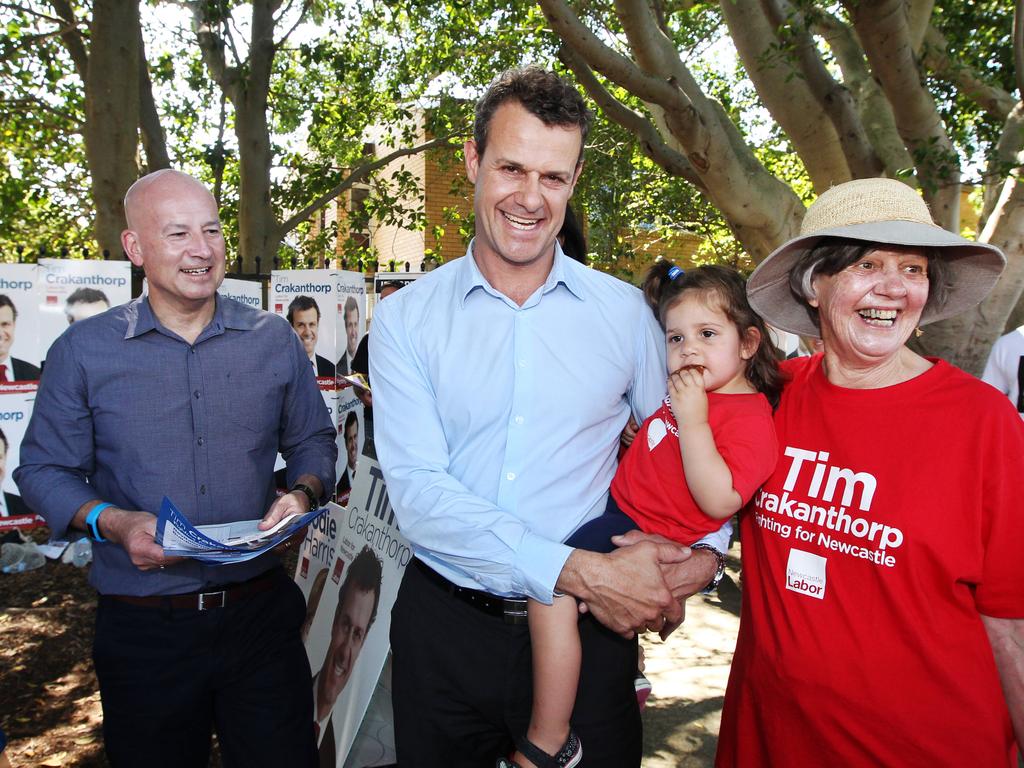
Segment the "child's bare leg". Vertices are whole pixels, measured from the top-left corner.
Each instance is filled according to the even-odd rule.
[[[578,612],[576,600],[570,596],[559,596],[549,606],[530,599],[528,611],[533,663],[533,700],[531,720],[526,737],[539,748],[551,755],[556,755],[569,736],[571,716],[575,701],[581,665],[581,649],[578,628]],[[514,760],[525,768],[535,765],[517,751]]]

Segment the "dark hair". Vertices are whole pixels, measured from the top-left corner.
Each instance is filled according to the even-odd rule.
[[[0,307],[8,306],[12,309],[13,318],[16,322],[18,314],[17,310],[12,300],[5,294],[0,294]]]
[[[482,157],[485,152],[491,120],[499,107],[507,101],[516,101],[547,126],[578,127],[581,132],[581,146],[577,164],[583,160],[583,149],[591,126],[592,116],[579,92],[571,84],[554,73],[536,66],[528,66],[523,68],[509,69],[497,76],[477,103],[473,137],[478,155]]]
[[[388,280],[390,281],[383,282],[376,291],[378,295],[386,289],[391,289],[398,290],[404,287],[405,283],[395,280]]]
[[[88,303],[105,302],[109,307],[109,299],[103,291],[94,288],[84,287],[80,287],[71,293],[65,302],[67,306],[78,303]]]
[[[349,411],[344,426],[344,430],[347,430],[350,425],[354,423],[358,426],[358,420],[355,411]]]
[[[706,265],[685,272],[668,261],[659,261],[650,268],[642,286],[645,298],[664,329],[667,312],[680,301],[685,292],[694,291],[706,296],[715,296],[719,301],[721,310],[735,326],[741,340],[745,339],[750,328],[756,329],[760,335],[758,347],[747,362],[745,374],[750,384],[765,396],[773,407],[777,406],[782,387],[783,379],[778,367],[779,353],[775,348],[766,324],[748,303],[744,278],[733,269],[717,265]]]
[[[350,295],[346,300],[343,311],[346,316],[350,311],[354,310],[358,313],[359,309],[359,305],[354,297]]]
[[[902,248],[900,246],[834,237],[823,237],[801,255],[795,262],[789,273],[789,286],[793,295],[806,310],[811,320],[820,329],[819,310],[808,303],[813,297],[813,279],[820,275],[833,276],[859,261],[873,251],[888,247]],[[927,275],[929,283],[929,293],[925,306],[943,305],[948,297],[950,276],[948,267],[939,249],[928,247],[915,248],[927,259]]]
[[[346,575],[338,594],[338,608],[340,608],[350,586],[353,585],[361,591],[374,592],[374,603],[372,612],[367,626],[372,626],[376,618],[380,596],[382,577],[382,564],[370,545],[364,545],[349,567]]]
[[[581,263],[586,263],[587,245],[580,223],[571,206],[567,205],[565,211],[565,215],[562,227],[557,236],[561,244],[563,252],[570,258]]]
[[[318,322],[321,316],[318,304],[312,297],[301,295],[295,297],[289,304],[286,317],[289,324],[292,324],[293,318],[293,314],[298,311],[306,311],[310,309],[316,309]]]

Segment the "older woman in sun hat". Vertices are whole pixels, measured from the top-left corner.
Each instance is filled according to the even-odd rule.
[[[934,225],[917,192],[894,180],[870,179],[842,184],[821,195],[808,211],[798,237],[777,248],[747,281],[750,302],[768,322],[788,331],[823,338],[824,353],[783,363],[789,378],[775,417],[781,455],[776,471],[740,518],[744,588],[740,633],[725,701],[717,766],[1012,766],[1015,740],[1024,736],[1024,426],[1008,401],[995,390],[943,361],[919,356],[905,345],[918,326],[957,314],[979,302],[998,280],[1005,259],[995,246],[968,241]]]

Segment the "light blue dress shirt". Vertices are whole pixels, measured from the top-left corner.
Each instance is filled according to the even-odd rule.
[[[632,411],[639,423],[657,408],[666,391],[665,337],[638,288],[568,259],[558,247],[548,279],[521,307],[492,287],[478,270],[471,247],[466,257],[448,263],[377,305],[369,339],[377,451],[400,527],[421,560],[455,583],[503,595],[528,595],[547,603],[571,549],[562,543],[583,523],[602,513],[616,465],[619,436]],[[708,540],[724,552],[731,528]]]

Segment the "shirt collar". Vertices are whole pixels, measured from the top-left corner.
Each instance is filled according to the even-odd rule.
[[[218,293],[215,297],[215,313],[211,322],[199,337],[201,339],[209,335],[222,333],[224,329],[243,330],[252,330],[255,326],[259,313],[248,311],[247,307],[232,301],[227,301]],[[147,296],[142,296],[129,303],[128,327],[125,334],[125,339],[133,338],[163,328],[153,312]]]
[[[552,267],[542,287],[542,294],[546,294],[562,284],[578,299],[585,300],[585,289],[570,260],[564,253],[557,239],[555,245],[555,255]],[[461,305],[464,306],[467,297],[475,288],[480,288],[493,295],[500,296],[500,292],[493,288],[480,271],[473,255],[474,238],[470,243],[465,257],[461,261],[458,267],[459,271],[457,278],[457,295],[460,299]]]

